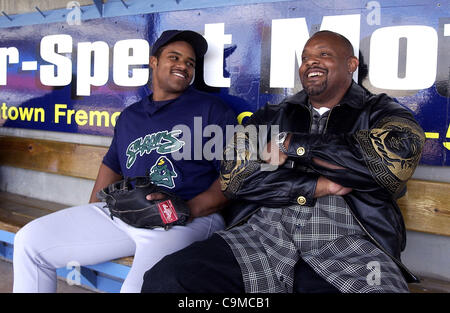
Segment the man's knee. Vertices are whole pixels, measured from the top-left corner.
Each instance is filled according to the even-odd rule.
[[[164,292],[183,293],[187,292],[191,293],[208,292],[238,292],[244,289],[240,267],[227,243],[219,235],[215,234],[206,240],[196,242],[186,248],[165,257],[151,269],[145,273],[142,292],[149,292],[160,293]]]
[[[14,250],[16,253],[20,251],[25,252],[25,251],[32,252],[29,250],[33,250],[34,244],[38,235],[38,232],[36,231],[36,227],[34,227],[34,221],[30,223],[21,228],[16,234],[14,238]]]
[[[165,257],[144,274],[144,279],[141,292],[146,293],[180,293],[187,292],[184,287],[183,281],[184,275],[188,269],[186,260],[180,259],[174,254]]]

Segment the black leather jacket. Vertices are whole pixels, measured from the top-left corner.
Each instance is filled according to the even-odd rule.
[[[227,197],[235,199],[233,204],[225,210],[224,215],[229,228],[236,226],[244,221],[263,205],[276,207],[298,204],[311,206],[315,204],[314,194],[318,177],[322,175],[331,180],[346,187],[350,187],[354,190],[343,197],[350,208],[353,215],[368,237],[398,265],[408,282],[419,282],[418,278],[409,271],[400,261],[400,253],[405,249],[406,237],[404,221],[395,200],[406,192],[406,182],[412,175],[419,161],[425,138],[423,131],[410,112],[385,94],[374,95],[353,82],[340,104],[330,111],[326,127],[323,134],[309,134],[312,116],[308,104],[308,96],[303,91],[288,98],[278,105],[268,105],[254,113],[245,125],[279,125],[280,131],[293,133],[288,150],[288,160],[284,166],[274,171],[251,170],[242,176],[243,170],[236,174],[230,174],[230,162],[222,162],[221,180],[222,189]],[[333,170],[319,166],[312,159],[318,158],[346,169]],[[248,166],[251,162],[244,164],[231,161],[235,168]],[[269,131],[267,140],[271,140]]]

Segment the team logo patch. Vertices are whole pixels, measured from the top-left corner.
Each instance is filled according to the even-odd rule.
[[[150,177],[152,182],[157,185],[166,187],[171,189],[175,187],[174,179],[178,176],[171,161],[167,157],[162,156],[155,163],[150,170]]]
[[[373,177],[379,184],[387,189],[393,194],[397,194],[402,191],[405,183],[412,175],[420,159],[422,149],[425,139],[422,129],[415,123],[406,118],[394,117],[386,117],[380,121],[376,127],[370,130],[359,130],[355,135],[362,149],[368,167]]]
[[[424,143],[423,132],[409,120],[400,118],[386,118],[381,121],[382,124],[380,128],[371,129],[369,137],[376,152],[383,163],[395,177],[402,181],[406,181],[412,176],[421,156],[421,150]]]
[[[172,204],[171,200],[167,200],[158,204],[159,213],[160,213],[162,220],[165,224],[168,224],[177,221],[178,219],[175,209]]]
[[[260,163],[251,159],[257,160],[255,156],[257,152],[255,146],[256,139],[252,135],[245,132],[237,132],[234,136],[233,140],[228,144],[224,153],[224,159],[221,164],[221,171],[220,178],[221,190],[229,195],[235,194],[241,187],[242,182],[251,174],[260,168]]]

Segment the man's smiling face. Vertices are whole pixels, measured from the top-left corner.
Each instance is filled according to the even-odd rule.
[[[333,34],[325,33],[320,33],[310,38],[306,44],[302,54],[302,63],[299,69],[300,78],[304,89],[310,97],[330,98],[339,90],[346,89],[351,81],[353,73],[357,66],[357,62],[356,58],[352,56],[352,51],[349,46],[345,45],[342,39]]]
[[[189,85],[194,75],[195,65],[195,53],[191,45],[184,41],[175,41],[163,47],[159,57],[151,56],[150,59],[150,66],[153,71],[153,91],[157,101],[174,99],[182,94]]]

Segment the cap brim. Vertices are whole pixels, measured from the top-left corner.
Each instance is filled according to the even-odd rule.
[[[193,31],[191,31],[185,30],[187,31],[182,31],[174,36],[167,42],[171,42],[181,40],[185,41],[191,44],[191,45],[195,51],[197,57],[202,57],[206,54],[208,47],[208,45],[206,39],[201,35]]]

